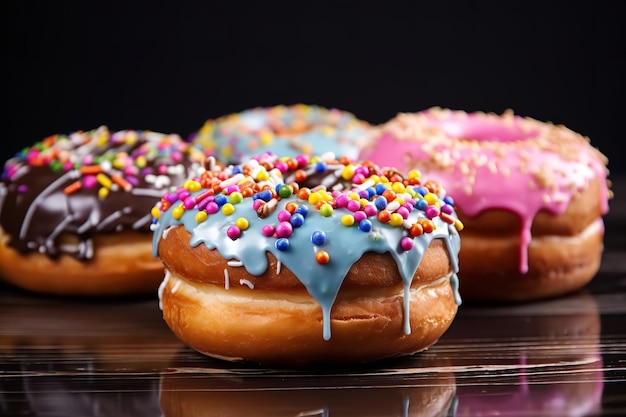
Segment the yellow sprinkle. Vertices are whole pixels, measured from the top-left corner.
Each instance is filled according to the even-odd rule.
[[[371,175],[368,179],[372,180],[376,184],[380,183],[380,181],[381,181],[379,176],[374,174],[375,175]]]
[[[414,178],[420,179],[421,177],[422,176],[420,171],[416,170],[410,170],[408,173],[408,178],[411,179],[416,179]]]
[[[392,190],[397,193],[403,193],[405,190],[404,184],[400,182],[394,182],[391,187]]]
[[[355,221],[353,216],[349,214],[344,214],[341,219],[341,223],[345,226],[351,226],[353,225]]]
[[[316,192],[309,194],[308,202],[313,205],[315,205],[321,201],[322,201],[322,199],[320,193]]]
[[[100,173],[98,174],[97,174],[96,178],[99,184],[100,184],[104,187],[109,188],[112,186],[112,181],[106,174]]]
[[[130,145],[130,144],[134,144],[137,140],[138,139],[138,135],[136,131],[128,131],[128,132],[125,138],[125,142]]]
[[[455,224],[455,229],[456,227],[457,231],[462,231],[464,229],[464,225],[460,220],[456,220],[454,224]]]
[[[227,216],[232,214],[235,212],[235,208],[233,204],[229,203],[227,203],[222,206],[222,213]]]
[[[437,196],[433,193],[429,192],[424,196],[424,201],[425,199],[427,203],[431,205],[436,203],[438,200]]]
[[[249,225],[249,223],[247,219],[242,217],[240,218],[238,218],[235,223],[237,227],[241,230],[245,230],[248,229]]]
[[[151,214],[153,218],[158,219],[160,218],[160,209],[158,207],[154,206],[151,210]]]
[[[264,181],[269,179],[270,177],[268,172],[264,169],[262,169],[257,173],[256,178],[257,181]]]
[[[123,169],[125,166],[125,160],[127,160],[128,156],[126,153],[119,153],[116,157],[114,161],[112,162],[112,166],[117,169]]]
[[[188,180],[184,183],[183,187],[190,191],[191,192],[195,192],[199,191],[202,187],[200,183],[200,182],[193,180]]]
[[[262,144],[262,145],[267,146],[271,144],[273,140],[274,136],[271,131],[267,130],[263,130],[259,135],[259,138]]]
[[[345,180],[349,180],[353,178],[355,171],[355,167],[351,164],[349,164],[345,166],[342,171],[342,176]]]
[[[360,198],[359,194],[355,192],[351,192],[346,196],[352,200],[359,200]]]
[[[173,208],[172,211],[172,215],[174,219],[179,220],[183,215],[185,211],[185,210],[182,204],[178,206]]]
[[[105,187],[101,187],[98,191],[98,195],[100,199],[103,199],[107,197],[109,193],[109,189]]]
[[[402,225],[404,220],[404,218],[398,213],[393,212],[391,215],[389,224],[392,226],[397,227]]]
[[[225,157],[229,157],[233,155],[233,150],[231,146],[227,145],[223,147],[221,152],[224,158]]]
[[[201,223],[205,221],[207,219],[208,215],[208,213],[204,211],[198,211],[195,216],[195,219],[197,223]]]
[[[98,146],[103,146],[108,142],[109,138],[108,132],[101,132],[101,133],[98,138]]]
[[[147,160],[145,156],[146,155],[139,155],[135,160],[135,165],[140,168],[145,168],[147,165]]]
[[[361,208],[365,207],[369,202],[368,200],[364,198],[360,198],[359,201]]]

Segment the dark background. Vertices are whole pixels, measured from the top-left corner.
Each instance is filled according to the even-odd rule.
[[[1,146],[3,159],[50,134],[92,129],[103,124],[112,129],[145,129],[188,136],[210,118],[258,106],[301,103],[340,108],[374,124],[386,122],[400,111],[417,111],[433,106],[500,112],[510,108],[518,114],[565,125],[591,138],[591,142],[609,157],[611,173],[626,172],[626,160],[617,149],[623,137],[626,43],[621,2],[599,1],[560,2],[380,1],[373,6],[366,2],[183,2],[49,2],[5,1],[3,30],[5,80],[4,108],[6,132]]]

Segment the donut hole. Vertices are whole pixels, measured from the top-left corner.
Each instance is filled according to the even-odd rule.
[[[521,118],[515,116],[511,118],[495,119],[473,117],[469,117],[461,119],[455,118],[437,121],[432,121],[432,126],[441,130],[447,137],[473,141],[511,142],[527,140],[536,137],[539,133],[537,129],[531,129],[524,126]]]

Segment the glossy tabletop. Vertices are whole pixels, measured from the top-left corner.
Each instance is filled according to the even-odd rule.
[[[513,305],[462,305],[450,329],[432,348],[409,358],[356,367],[324,369],[267,369],[248,365],[227,363],[200,355],[178,341],[163,322],[156,296],[115,300],[72,299],[35,295],[0,284],[0,416],[321,416],[626,416],[626,180],[614,180],[615,196],[606,219],[605,252],[600,272],[584,290],[556,299]]]

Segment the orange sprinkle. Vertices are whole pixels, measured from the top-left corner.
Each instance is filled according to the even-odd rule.
[[[69,195],[77,191],[81,188],[82,188],[82,184],[79,179],[73,183],[65,187],[63,191],[66,195]]]
[[[451,216],[450,215],[443,212],[442,211],[439,215],[440,218],[444,221],[449,224],[454,224],[456,220]]]
[[[298,206],[295,202],[291,201],[286,204],[285,209],[292,214],[295,213],[298,207]]]
[[[330,261],[330,257],[328,253],[329,252],[323,251],[325,250],[321,250],[315,253],[315,255],[316,261],[320,264],[326,264]]]
[[[133,187],[131,183],[130,183],[121,176],[118,174],[113,174],[111,177],[113,181],[123,189],[126,191],[130,191]]]
[[[80,170],[81,174],[86,175],[95,175],[102,172],[102,167],[99,165],[85,165],[80,168]]]
[[[309,188],[305,187],[302,187],[304,188],[299,189],[297,193],[299,199],[308,201],[309,196],[311,192]]]

